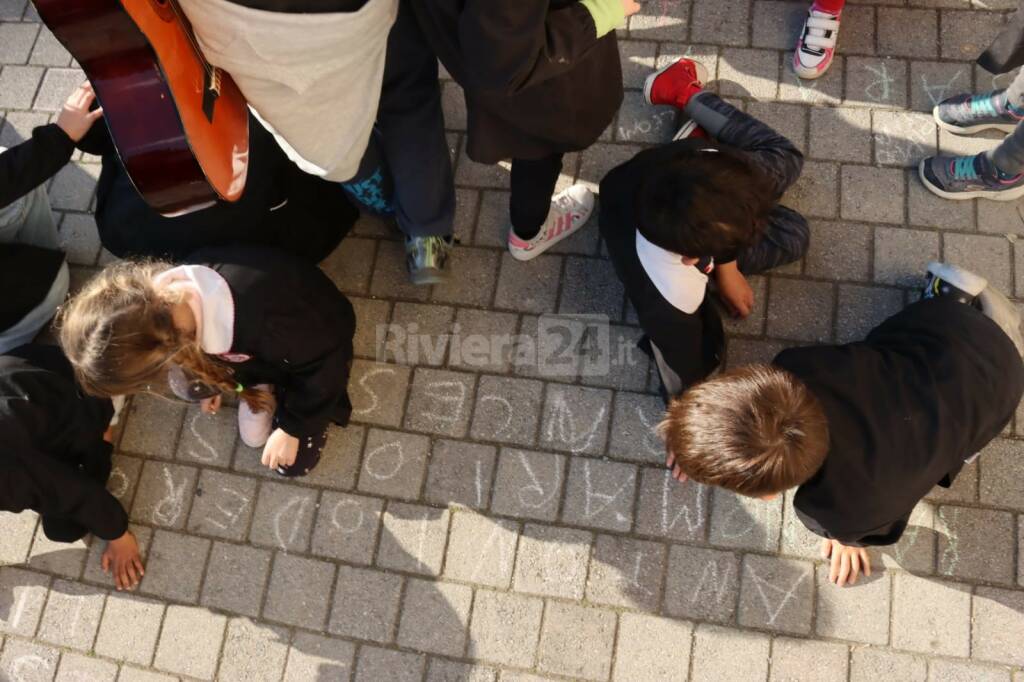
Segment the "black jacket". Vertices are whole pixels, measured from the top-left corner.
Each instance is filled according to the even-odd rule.
[[[830,428],[830,449],[822,469],[798,490],[793,503],[800,519],[814,533],[852,545],[886,545],[899,541],[914,507],[936,484],[949,486],[968,458],[983,449],[1010,421],[1024,393],[1024,364],[1012,342],[998,326],[978,310],[946,298],[916,302],[880,325],[862,342],[841,346],[820,346],[789,349],[779,354],[773,362],[804,381],[823,406]]]
[[[60,251],[16,243],[1,243],[0,248],[0,291],[4,292],[0,300],[0,331],[10,328],[44,300],[64,260],[64,254]],[[7,206],[47,181],[68,163],[74,150],[74,143],[55,123],[35,128],[31,138],[0,154],[0,208]]]
[[[286,253],[256,246],[234,246],[203,249],[191,255],[187,262],[209,266],[223,276],[232,291],[235,307],[234,336],[230,355],[249,356],[248,360],[234,364],[238,381],[247,386],[263,383],[273,384],[277,388],[278,408],[276,416],[280,427],[295,437],[318,435],[333,421],[345,426],[352,410],[346,387],[353,353],[352,342],[355,329],[355,314],[350,302],[319,268]]]
[[[1006,73],[1024,64],[1024,4],[1018,10],[1009,20],[1007,24],[989,47],[977,58],[977,63],[991,73],[996,74]]]
[[[0,358],[0,509],[17,513],[29,508],[43,516],[44,526],[80,527],[79,536],[87,531],[102,539],[118,539],[128,528],[128,518],[122,506],[104,487],[111,469],[112,446],[101,438],[114,412],[110,401],[82,396],[74,381],[71,366],[57,347],[28,345]]]
[[[588,10],[576,0],[411,0],[422,30],[448,72],[464,88],[468,119],[468,156],[477,161],[490,164],[508,158],[537,159],[558,153],[582,150],[594,143],[614,118],[623,98],[622,75],[615,31],[597,39],[595,24]]]

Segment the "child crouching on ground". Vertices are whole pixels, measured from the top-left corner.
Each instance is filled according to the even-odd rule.
[[[248,447],[263,447],[262,463],[283,476],[304,476],[318,463],[330,422],[346,425],[352,409],[347,392],[356,316],[350,303],[317,267],[286,253],[252,245],[203,249],[187,259],[189,264],[176,267],[161,262],[126,262],[110,266],[88,283],[69,303],[61,318],[60,340],[84,389],[96,396],[109,396],[161,389],[174,377],[174,392],[185,399],[202,400],[204,412],[216,413],[223,394],[237,393],[240,399],[238,415],[241,438]]]
[[[692,388],[671,404],[659,431],[667,443],[667,462],[678,481],[689,479],[767,500],[798,485],[793,503],[798,517],[813,532],[824,537],[821,556],[831,559],[830,580],[839,585],[855,582],[861,570],[870,576],[870,562],[864,546],[894,544],[901,538],[914,506],[936,485],[948,487],[964,465],[1001,432],[1012,417],[1024,392],[1020,315],[1013,304],[979,277],[954,266],[932,263],[923,300],[914,303],[870,332],[864,341],[847,345],[792,348],[779,354],[770,365],[742,366]]]
[[[75,383],[71,365],[56,346],[24,345],[0,357],[0,461],[4,470],[0,482],[0,510],[17,513],[30,509],[40,514],[43,533],[54,542],[75,542],[89,533],[108,542],[101,558],[103,570],[113,572],[117,589],[133,589],[144,574],[136,540],[128,528],[128,516],[120,503],[105,487],[112,468],[112,447],[108,430],[115,413],[112,401],[82,395]]]
[[[675,396],[687,386],[706,377],[718,364],[724,341],[721,320],[705,296],[709,275],[714,274],[720,297],[735,315],[746,317],[754,304],[752,289],[744,277],[800,259],[807,249],[809,230],[804,217],[778,203],[780,196],[799,176],[804,158],[791,142],[761,122],[735,109],[712,93],[702,91],[705,69],[692,60],[682,59],[648,78],[644,96],[651,104],[670,104],[684,110],[692,119],[669,144],[643,151],[610,172],[601,183],[600,228],[613,262],[646,336],[642,344],[657,364],[667,397]]]

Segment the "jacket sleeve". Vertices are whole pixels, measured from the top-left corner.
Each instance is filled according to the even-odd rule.
[[[0,504],[4,510],[17,513],[31,508],[42,516],[69,520],[87,529],[94,535],[105,540],[117,539],[128,530],[128,516],[119,501],[105,489],[104,483],[56,459],[36,450],[29,437],[20,430],[5,429],[5,434],[12,438],[4,445],[17,453],[15,464],[4,467],[1,482]],[[105,448],[108,458],[112,446],[104,442],[96,448]]]
[[[496,91],[511,95],[531,86],[568,72],[597,44],[600,38],[594,16],[583,3],[573,3],[561,9],[551,9],[549,0],[516,0],[512,2],[495,2],[491,0],[469,0],[462,13],[459,24],[459,39],[467,69],[465,86],[481,90]]]
[[[781,196],[800,176],[804,160],[801,152],[785,137],[764,123],[732,106],[713,93],[703,92],[690,99],[685,111],[703,128],[721,143],[743,151],[750,155],[753,161],[773,182],[777,196]]]
[[[58,172],[69,161],[74,150],[74,143],[55,123],[35,128],[31,139],[0,153],[0,207],[7,206],[36,188]]]
[[[834,532],[827,529],[817,521],[799,509],[795,509],[797,516],[808,530],[826,539],[835,540],[845,545],[855,547],[882,546],[896,544],[900,539],[909,523],[910,513],[879,528],[860,532]]]

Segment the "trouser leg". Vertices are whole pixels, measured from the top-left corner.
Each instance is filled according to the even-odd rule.
[[[563,155],[559,153],[535,160],[513,159],[512,164],[510,186],[510,220],[516,235],[523,239],[531,239],[538,234],[550,211],[551,199],[563,166]]]

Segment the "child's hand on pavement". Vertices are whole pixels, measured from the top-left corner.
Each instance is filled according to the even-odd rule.
[[[641,5],[636,2],[636,0],[622,0],[625,18],[631,16],[637,13],[641,10]]]
[[[222,396],[219,394],[208,398],[202,399],[200,403],[201,412],[212,415],[216,415],[222,404]]]
[[[262,458],[263,465],[271,469],[290,466],[295,463],[300,441],[279,428],[272,433],[264,447]]]
[[[684,473],[676,462],[676,456],[671,450],[667,450],[666,466],[670,469],[672,477],[679,482],[684,482],[688,480],[688,476]]]
[[[101,569],[109,575],[112,571],[117,590],[133,590],[138,584],[144,574],[144,569],[137,542],[134,536],[130,531],[126,531],[121,537],[109,541],[106,548],[101,557]]]
[[[95,121],[103,115],[102,107],[92,111],[88,110],[95,98],[95,93],[90,83],[86,81],[68,97],[57,119],[56,123],[68,136],[73,142],[79,142],[89,130]]]
[[[861,571],[866,577],[871,575],[870,559],[866,549],[862,547],[847,546],[835,540],[825,539],[822,544],[821,556],[826,559],[831,558],[831,564],[829,578],[831,582],[841,587],[855,584]]]
[[[754,304],[754,293],[748,282],[734,262],[718,266],[715,270],[720,297],[734,316],[745,318],[752,312]]]

